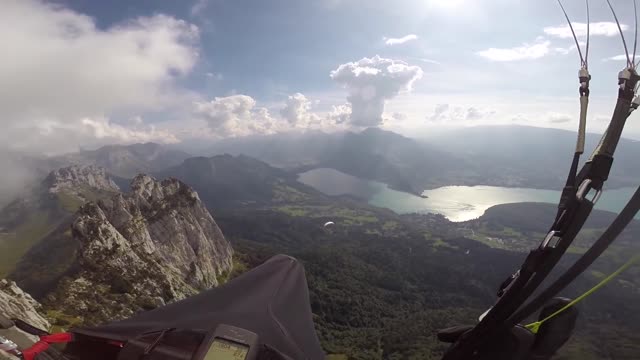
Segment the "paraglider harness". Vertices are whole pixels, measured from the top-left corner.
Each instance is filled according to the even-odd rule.
[[[0,349],[23,360],[159,360],[273,360],[324,359],[325,355],[315,331],[311,310],[307,283],[303,267],[296,259],[285,255],[277,255],[255,268],[220,286],[180,301],[153,310],[140,313],[130,318],[94,327],[73,328],[66,333],[50,334],[15,318],[10,321],[0,318],[0,328],[16,327],[28,333],[39,336],[39,341],[27,349],[20,350],[13,344],[0,342]],[[64,350],[60,352],[51,344],[66,343]]]
[[[558,1],[572,32],[581,60],[581,67],[579,72],[580,120],[577,144],[570,170],[560,200],[556,217],[547,235],[537,248],[530,251],[520,268],[500,286],[496,303],[483,315],[475,326],[460,326],[442,330],[438,335],[440,341],[452,343],[442,360],[493,359],[527,360],[548,359],[568,340],[576,321],[577,311],[574,305],[602,287],[627,268],[640,261],[640,254],[634,257],[583,295],[573,300],[554,297],[577,277],[600,256],[631,221],[640,208],[640,187],[602,235],[565,273],[533,299],[524,304],[557,264],[585,223],[594,206],[599,199],[613,163],[615,151],[627,119],[640,103],[640,97],[636,96],[640,77],[636,72],[635,51],[631,61],[617,17],[611,3],[607,1],[617,23],[627,56],[627,67],[618,74],[618,98],[611,120],[606,131],[592,155],[581,169],[577,171],[581,154],[584,150],[585,129],[591,76],[588,71],[587,57],[589,48],[588,24],[586,54],[583,58],[579,43],[562,3]],[[544,305],[538,321],[525,325],[520,324]],[[589,15],[587,2],[587,25]],[[637,34],[637,15],[636,11],[636,38]]]

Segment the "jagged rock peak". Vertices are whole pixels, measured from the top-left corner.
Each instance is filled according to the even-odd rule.
[[[133,179],[130,186],[132,194],[143,198],[150,202],[153,201],[160,201],[166,198],[178,195],[182,196],[183,200],[196,201],[200,200],[197,193],[187,185],[174,178],[165,179],[161,182],[150,176],[145,174],[140,174]]]
[[[94,165],[83,166],[81,165],[72,165],[72,166],[61,168],[50,173],[45,180],[50,192],[54,193],[64,189],[73,190],[83,187],[89,187],[95,189],[115,192],[120,190],[118,186],[109,177],[105,169]]]
[[[147,175],[139,175],[132,181],[130,193],[116,195],[106,200],[87,203],[80,208],[72,227],[72,235],[81,244],[75,266],[79,271],[63,280],[54,293],[47,297],[49,302],[62,308],[65,312],[84,317],[87,323],[95,323],[127,317],[138,311],[151,309],[163,304],[182,299],[219,284],[220,276],[232,270],[232,248],[194,190],[178,180],[170,179],[160,182]]]
[[[20,289],[15,282],[4,279],[0,279],[0,311],[6,318],[15,318],[20,319],[40,329],[47,330],[52,326],[39,312],[42,306],[27,293]]]

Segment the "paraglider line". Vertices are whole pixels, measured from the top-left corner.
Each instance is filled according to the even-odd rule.
[[[635,64],[636,52],[638,36],[638,24],[637,5],[637,1],[635,0],[633,1],[634,7],[635,27],[634,42],[633,53],[632,66],[636,67],[637,65]]]
[[[588,57],[589,53],[590,37],[590,17],[589,4],[589,0],[585,0],[586,5],[587,19],[587,37],[584,62],[584,67],[588,69]]]
[[[626,56],[627,60],[627,63],[629,67],[633,67],[635,64],[631,62],[631,61],[625,39],[618,19],[614,9],[613,8],[611,4],[610,0],[606,0],[610,9],[611,9],[613,15],[617,25],[619,32],[621,36]]]
[[[565,10],[563,5],[562,4],[561,0],[557,0],[562,10],[570,28],[573,37],[580,57],[581,63],[582,66],[586,67],[586,63],[583,57],[581,49],[575,33],[574,29],[566,11]]]

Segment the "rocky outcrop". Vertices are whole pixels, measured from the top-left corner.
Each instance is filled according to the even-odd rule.
[[[9,234],[0,241],[0,253],[6,251],[10,256],[3,257],[9,278],[15,281],[38,300],[54,286],[62,275],[67,272],[75,254],[76,243],[71,239],[70,225],[73,221],[75,212],[86,202],[110,198],[119,192],[119,188],[110,178],[104,169],[96,166],[71,166],[52,171],[29,196],[16,200],[0,211],[0,234]]]
[[[56,193],[63,190],[68,191],[73,191],[80,188],[89,187],[96,190],[101,190],[115,192],[120,190],[118,187],[108,176],[105,169],[97,166],[84,166],[75,165],[52,171],[44,181],[49,188],[49,192]]]
[[[42,306],[27,293],[20,289],[15,282],[4,279],[0,279],[0,313],[10,319],[15,318],[20,319],[34,326],[47,331],[51,325],[40,313]]]
[[[166,303],[182,299],[218,284],[218,277],[230,271],[232,266],[232,249],[215,222],[200,200],[197,193],[178,180],[170,179],[160,182],[147,175],[139,175],[132,181],[130,193],[116,195],[109,199],[82,205],[72,226],[73,237],[81,244],[74,267],[79,270],[73,275],[66,277],[52,294],[47,296],[46,302],[70,315],[83,317],[85,323],[94,323],[127,317],[138,311],[152,309]]]
[[[0,315],[8,319],[20,319],[38,328],[48,331],[51,325],[43,316],[40,312],[43,307],[29,295],[17,286],[15,282],[4,279],[0,279]],[[7,329],[0,327],[0,336],[10,340],[17,344],[22,349],[30,346],[39,339],[36,336],[26,333],[14,326]],[[13,360],[17,358],[0,351],[0,359]]]

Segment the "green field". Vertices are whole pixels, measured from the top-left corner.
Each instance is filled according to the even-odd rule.
[[[46,212],[40,211],[32,214],[14,230],[0,235],[0,278],[4,277],[11,272],[19,260],[32,246],[36,244],[55,228],[58,224],[55,219],[50,219],[50,217]]]

